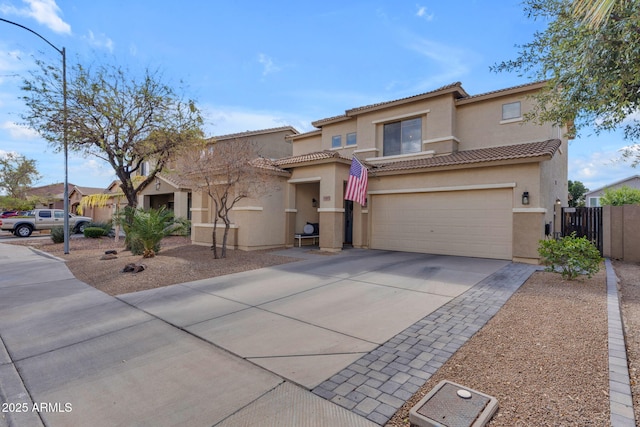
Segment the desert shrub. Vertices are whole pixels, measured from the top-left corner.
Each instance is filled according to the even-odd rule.
[[[125,210],[119,220],[123,226],[126,234],[126,243],[134,255],[142,255],[146,258],[154,257],[156,253],[160,251],[160,243],[163,238],[172,234],[184,233],[183,229],[188,229],[188,222],[176,219],[173,212],[161,207],[160,209],[147,209]]]
[[[85,227],[83,233],[86,238],[98,238],[106,235],[104,229],[99,227]]]
[[[51,238],[54,243],[63,243],[64,241],[64,227],[62,226],[55,226],[51,228],[50,236]],[[73,234],[73,231],[70,229],[69,235]]]
[[[98,228],[102,229],[104,232],[103,236],[107,236],[111,231],[112,227],[112,223],[110,222],[92,222],[87,225],[87,227]]]
[[[547,271],[560,271],[563,278],[571,280],[584,273],[590,277],[599,271],[602,258],[596,246],[590,241],[584,237],[577,238],[575,232],[570,235],[557,240],[553,239],[543,240],[539,242],[538,252],[542,259],[542,263],[547,266]]]

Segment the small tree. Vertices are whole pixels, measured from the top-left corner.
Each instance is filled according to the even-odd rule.
[[[600,204],[603,206],[611,205],[612,206],[620,206],[632,204],[640,204],[640,189],[631,188],[627,186],[623,186],[617,189],[606,189],[603,195],[600,200]]]
[[[585,201],[584,196],[589,190],[585,187],[583,183],[579,181],[574,181],[568,180],[569,202],[569,207],[585,206]]]
[[[228,235],[232,221],[230,215],[233,208],[240,200],[251,197],[258,197],[276,190],[274,176],[282,172],[265,159],[257,158],[257,148],[251,141],[244,139],[237,139],[232,141],[215,142],[185,151],[177,163],[177,171],[181,177],[192,190],[203,192],[208,195],[212,205],[213,230],[212,235],[212,247],[214,258],[226,258]],[[219,219],[225,225],[220,254],[218,252],[216,230]]]
[[[58,149],[62,149],[63,133],[66,123],[69,149],[87,155],[99,158],[110,164],[121,183],[121,189],[130,207],[137,207],[137,194],[155,179],[156,174],[163,170],[167,163],[181,148],[202,137],[201,127],[203,122],[193,100],[185,100],[171,87],[161,81],[159,73],[146,70],[140,78],[120,67],[103,65],[90,68],[77,64],[70,69],[67,88],[68,114],[64,121],[63,96],[59,67],[37,61],[40,69],[24,82],[23,87],[27,112],[22,116],[27,124]],[[141,175],[141,169],[147,161],[151,166],[141,181],[134,182],[132,177]]]
[[[10,152],[0,156],[0,189],[4,189],[9,197],[17,199],[23,199],[25,195],[25,191],[33,185],[41,177],[36,168],[36,164],[35,160],[28,159],[24,156]]]

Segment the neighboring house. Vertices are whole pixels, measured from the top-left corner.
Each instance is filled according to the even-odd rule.
[[[179,173],[177,174],[167,171],[157,175],[155,181],[142,190],[138,196],[138,206],[145,208],[158,208],[163,206],[173,211],[176,216],[191,219],[192,203],[192,195],[190,189],[180,184]],[[236,140],[249,140],[256,146],[256,155],[269,159],[273,159],[292,155],[292,144],[288,137],[299,133],[296,129],[290,126],[245,132],[213,137],[208,140],[209,144],[217,143],[232,143]],[[141,174],[146,176],[149,165],[144,163]]]
[[[113,181],[106,189],[102,188],[81,187],[77,186],[70,192],[69,197],[70,212],[77,213],[93,218],[94,222],[111,222],[114,214],[116,213],[117,205],[122,208],[128,204],[119,187],[120,181]],[[89,196],[99,195],[105,196],[99,205],[88,206],[80,208],[82,197]]]
[[[39,202],[35,207],[37,208],[54,209],[63,209],[64,203],[64,183],[58,183],[37,187],[33,187],[26,191],[25,192],[26,199],[34,197],[38,198]],[[74,184],[68,183],[69,195],[75,186]]]
[[[601,206],[600,201],[601,198],[604,194],[605,190],[610,189],[617,189],[626,186],[631,188],[640,189],[640,175],[635,175],[628,178],[613,183],[598,189],[590,191],[585,194],[585,205],[588,207],[597,207]]]
[[[289,136],[294,148],[292,154],[271,163],[282,172],[273,178],[280,188],[268,196],[252,200],[244,198],[234,210],[231,247],[248,250],[295,245],[294,234],[302,233],[307,223],[319,224],[319,245],[321,250],[338,251],[345,245],[366,248],[502,259],[538,263],[537,242],[555,228],[554,217],[557,202],[567,205],[567,142],[562,128],[523,121],[523,114],[530,110],[532,101],[529,96],[543,87],[543,83],[534,83],[473,96],[469,95],[458,82],[427,93],[347,110],[344,114],[312,122],[317,130]],[[369,166],[368,204],[364,207],[343,198],[353,155]],[[211,244],[211,214],[207,197],[199,193],[192,195],[192,239],[194,243]]]

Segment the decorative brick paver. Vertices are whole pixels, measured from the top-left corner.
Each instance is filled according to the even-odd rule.
[[[313,393],[356,413],[380,425],[385,424],[402,405],[471,337],[491,319],[518,288],[540,267],[529,265],[512,263],[498,271],[392,338],[315,388]]]
[[[607,288],[608,333],[609,371],[610,419],[612,427],[635,427],[635,421],[631,389],[621,312],[617,286],[617,278],[609,259],[604,262],[606,266]]]

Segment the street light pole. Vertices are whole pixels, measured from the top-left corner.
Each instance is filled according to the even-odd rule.
[[[69,255],[69,203],[68,180],[68,120],[67,97],[66,62],[66,51],[65,47],[59,48],[54,45],[43,36],[31,29],[15,22],[0,18],[1,21],[17,26],[37,36],[62,55],[63,101],[63,139],[64,161],[64,231],[64,253]]]

